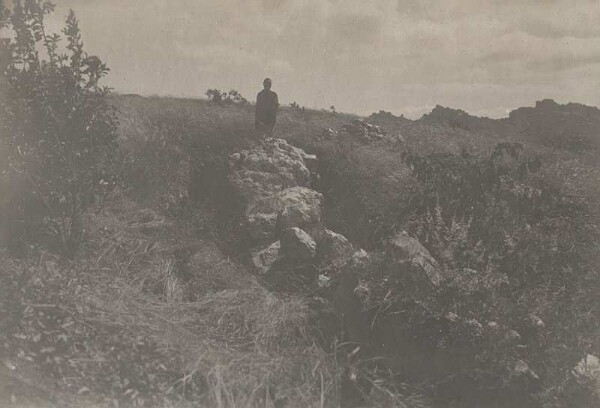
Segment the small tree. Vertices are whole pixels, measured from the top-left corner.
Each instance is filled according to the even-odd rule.
[[[1,76],[9,98],[2,104],[3,127],[1,135],[8,156],[2,176],[9,187],[12,212],[9,219],[26,227],[21,232],[28,231],[38,236],[40,229],[50,235],[65,255],[73,256],[83,236],[82,215],[92,203],[97,194],[104,192],[111,183],[110,166],[116,152],[116,116],[106,97],[110,90],[98,83],[108,72],[107,66],[96,56],[89,56],[84,50],[77,18],[71,10],[62,31],[66,43],[66,50],[59,48],[61,36],[47,33],[43,18],[54,10],[53,3],[41,0],[13,0],[14,7],[9,11],[0,0],[0,25],[12,31],[13,36],[2,43],[0,55],[4,55]]]
[[[217,89],[208,89],[205,94],[211,102],[218,104],[222,104],[227,95],[226,93],[221,91]]]

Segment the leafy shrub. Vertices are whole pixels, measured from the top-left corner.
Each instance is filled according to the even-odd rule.
[[[210,101],[218,104],[222,103],[224,98],[226,97],[226,93],[223,92],[217,89],[208,89],[205,94],[207,94],[206,95]]]
[[[116,153],[116,121],[114,111],[105,98],[110,89],[99,85],[99,81],[108,73],[108,68],[97,56],[90,56],[84,51],[77,19],[71,11],[62,32],[67,43],[64,53],[58,46],[62,36],[47,33],[44,24],[44,16],[53,11],[53,5],[47,1],[15,1],[11,12],[0,3],[1,26],[12,30],[14,37],[2,43],[2,53],[6,60],[2,75],[8,98],[2,105],[3,126],[2,141],[7,157],[3,171],[3,187],[7,189],[4,206],[13,210],[2,218],[11,222],[8,227],[11,237],[30,238],[42,231],[50,235],[64,254],[73,256],[83,236],[82,215],[94,200],[95,196],[106,191],[113,182],[110,171],[110,164]]]
[[[238,91],[232,89],[228,92],[223,92],[218,89],[208,89],[205,94],[211,102],[218,104],[222,104],[223,103],[228,104],[232,104],[236,103],[243,104],[247,103],[247,99],[242,96]]]

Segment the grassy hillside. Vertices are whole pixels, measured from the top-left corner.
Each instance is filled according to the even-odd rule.
[[[541,121],[527,121],[526,131],[522,131],[523,118],[518,122],[474,118],[461,113],[461,120],[449,120],[434,113],[416,122],[383,114],[373,115],[369,120],[382,126],[393,139],[369,142],[344,134],[332,137],[322,134],[325,128],[337,129],[352,120],[352,116],[326,112],[304,111],[283,108],[275,134],[319,156],[319,180],[316,186],[325,196],[325,223],[366,249],[376,250],[393,230],[415,228],[408,217],[410,209],[423,186],[403,161],[403,154],[409,153],[430,158],[461,154],[464,150],[473,155],[490,155],[498,143],[518,142],[524,144],[524,155],[537,156],[542,164],[540,169],[526,181],[535,188],[557,192],[568,204],[583,209],[563,220],[554,218],[555,226],[548,226],[548,241],[543,244],[555,260],[554,268],[566,262],[579,271],[571,280],[576,285],[568,289],[569,299],[561,305],[563,316],[555,315],[560,295],[544,293],[535,281],[529,282],[518,308],[533,308],[556,324],[555,336],[557,340],[570,331],[581,332],[581,338],[592,339],[588,351],[596,350],[600,346],[596,332],[599,309],[595,295],[600,285],[594,266],[600,261],[598,246],[600,231],[598,224],[600,189],[597,182],[600,172],[597,151],[592,148],[583,150],[573,144],[557,143],[555,136],[548,139],[542,137],[548,126],[537,126]],[[252,135],[252,106],[218,106],[202,101],[124,97],[118,100],[124,130],[129,129],[130,117],[136,124],[145,123],[146,131],[135,133],[125,130],[123,134],[139,137],[158,135],[162,137],[156,158],[175,157],[165,162],[188,165],[191,170],[188,182],[191,202],[202,203],[214,212],[214,234],[224,241],[223,248],[233,256],[242,256],[231,243],[236,235],[235,206],[225,188],[226,169],[223,164],[228,153],[247,144]],[[150,191],[159,191],[159,186],[173,185],[181,168],[163,169],[149,178],[157,184]],[[425,237],[423,242],[436,257],[444,260],[448,246]],[[573,354],[563,353],[564,360],[557,364],[575,364],[581,356],[573,349]],[[593,145],[596,135],[592,132],[593,122],[581,136]],[[173,119],[172,131],[162,129],[157,123],[165,123],[167,111]],[[533,108],[527,115],[555,117],[553,113]],[[581,119],[579,115],[567,116],[567,121],[576,123]],[[568,270],[564,277],[556,278],[552,284],[559,288],[561,279],[568,275]],[[543,260],[531,258],[519,261],[538,263]],[[537,358],[554,359],[553,355],[540,354]],[[558,117],[564,127],[565,112]],[[147,169],[153,168],[152,162],[142,166]],[[187,146],[181,151],[176,151],[178,146]],[[131,163],[133,168],[142,164]],[[548,270],[548,277],[555,273]]]
[[[436,110],[420,120],[413,121],[391,115],[374,114],[368,119],[373,123],[380,125],[393,137],[400,136],[402,141],[394,144],[383,142],[365,144],[353,139],[335,140],[323,137],[323,129],[338,129],[356,116],[321,111],[301,110],[282,107],[275,130],[276,135],[312,153],[319,153],[321,157],[321,173],[346,171],[354,175],[344,175],[361,185],[353,185],[379,207],[367,211],[380,212],[393,201],[409,194],[415,187],[406,167],[400,160],[401,153],[409,151],[417,154],[448,153],[457,154],[464,150],[474,154],[489,152],[500,142],[523,142],[526,152],[542,156],[544,163],[541,177],[569,193],[586,199],[597,212],[600,194],[596,181],[600,174],[597,151],[591,149],[575,151],[539,139],[545,128],[528,128],[527,133],[505,120],[480,119],[463,114],[460,122],[435,115]],[[197,180],[191,181],[191,188],[198,197],[214,197],[220,193],[218,179],[224,177],[224,158],[237,147],[247,145],[253,138],[253,105],[216,105],[204,100],[165,98],[144,98],[137,96],[117,96],[114,101],[119,110],[120,130],[123,148],[134,153],[138,160],[149,160],[148,163],[131,163],[133,173],[141,178],[131,183],[139,194],[161,196],[163,189],[174,184],[176,169],[185,160],[204,164],[202,169],[194,168],[194,176],[201,178],[201,189]],[[325,180],[322,189],[333,188],[338,190],[332,196],[339,201],[356,198],[355,191],[341,192],[338,181]],[[349,235],[354,233],[339,225],[341,214],[331,214],[331,222]],[[383,217],[381,214],[360,214],[361,218]],[[336,167],[344,164],[344,157],[350,168],[342,170]],[[576,115],[570,122],[577,122],[580,118]],[[451,109],[451,117],[457,114]]]
[[[273,294],[246,270],[241,261],[245,256],[236,245],[238,208],[226,186],[227,155],[252,143],[254,137],[252,105],[216,105],[204,100],[113,95],[111,101],[118,110],[119,129],[118,188],[86,216],[86,242],[76,259],[67,262],[41,247],[29,247],[17,258],[4,249],[1,291],[3,359],[25,375],[29,366],[41,370],[49,380],[38,385],[63,406],[99,405],[168,406],[193,406],[199,402],[206,406],[337,406],[341,373],[345,367],[335,350],[321,347],[320,334],[328,320],[316,313],[310,297]],[[591,266],[600,264],[599,241],[600,165],[596,151],[550,142],[539,137],[542,127],[519,133],[517,124],[461,116],[460,121],[439,114],[412,121],[387,114],[375,114],[368,120],[383,127],[394,140],[368,142],[341,134],[333,138],[323,134],[323,129],[338,129],[357,117],[351,115],[282,107],[274,134],[319,156],[320,179],[315,185],[325,196],[325,223],[366,249],[377,249],[390,231],[407,227],[407,210],[422,186],[403,160],[403,154],[489,154],[499,142],[524,142],[526,153],[541,155],[543,166],[531,181],[560,190],[586,208],[576,221],[578,230],[556,239],[559,251],[570,251],[571,243],[585,254],[586,284],[579,287],[581,322],[573,327],[588,329],[581,336],[589,353],[600,353],[600,340],[592,335],[600,313],[598,276]],[[411,387],[390,397],[384,387],[372,393],[372,406],[423,406],[434,397],[419,397]],[[0,401],[28,402],[28,393],[8,390]],[[545,315],[543,320],[562,322],[562,311]],[[432,243],[424,242],[435,256],[444,257]]]

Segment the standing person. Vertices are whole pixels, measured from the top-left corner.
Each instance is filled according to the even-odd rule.
[[[278,97],[276,93],[270,90],[272,85],[272,82],[270,78],[266,78],[263,82],[264,89],[258,93],[256,102],[255,121],[255,128],[260,139],[263,135],[272,136],[274,127],[276,120],[277,111],[279,106]]]

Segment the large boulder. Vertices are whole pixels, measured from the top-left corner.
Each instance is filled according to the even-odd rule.
[[[300,263],[312,260],[314,258],[316,250],[316,244],[313,238],[307,233],[300,228],[294,227],[295,228],[290,228],[284,231],[281,238],[281,253],[286,259],[286,260]]]
[[[387,252],[388,258],[393,264],[400,265],[409,265],[412,270],[422,271],[429,282],[434,286],[438,286],[444,278],[441,269],[436,260],[432,257],[427,249],[416,239],[407,235],[405,232],[397,234],[387,242]]]
[[[317,250],[318,259],[321,264],[326,267],[331,267],[338,269],[347,263],[351,258],[354,253],[354,247],[345,236],[342,235],[328,229],[325,229],[320,235]]]
[[[285,140],[269,138],[262,145],[230,155],[229,159],[230,173],[229,179],[237,193],[248,200],[261,196],[270,195],[289,187],[300,186],[308,186],[310,182],[310,172],[304,163],[304,157],[311,159],[303,150],[290,145]]]
[[[305,187],[291,187],[274,194],[267,196],[261,197],[251,202],[246,211],[244,219],[247,228],[251,238],[258,240],[264,240],[273,237],[276,232],[295,227],[300,227],[317,224],[321,221],[322,211],[322,202],[323,198],[322,194]]]

